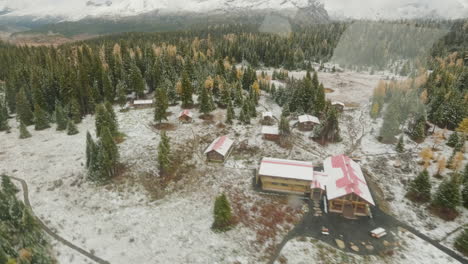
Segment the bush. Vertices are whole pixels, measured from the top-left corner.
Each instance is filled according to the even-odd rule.
[[[468,229],[465,229],[456,239],[454,244],[455,248],[466,256],[468,256]]]
[[[222,232],[227,231],[231,229],[234,223],[233,224],[233,219],[230,205],[225,194],[223,194],[216,198],[216,199],[214,207],[214,222],[212,226],[213,231]]]

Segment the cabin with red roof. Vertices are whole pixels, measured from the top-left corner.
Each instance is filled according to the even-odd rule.
[[[189,123],[193,121],[193,113],[186,109],[179,114],[178,118],[180,122],[185,123]]]
[[[205,151],[204,153],[207,157],[207,161],[216,162],[224,162],[230,154],[231,153],[234,141],[230,139],[226,136],[221,136],[214,140],[208,147]]]

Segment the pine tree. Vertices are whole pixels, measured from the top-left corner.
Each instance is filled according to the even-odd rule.
[[[70,113],[71,111],[71,117],[74,123],[77,124],[81,122],[82,118],[80,107],[80,106],[77,100],[76,99],[72,99]]]
[[[19,138],[21,139],[30,138],[31,136],[31,135],[27,129],[26,125],[22,122],[20,124],[20,133]]]
[[[410,183],[409,187],[408,196],[419,202],[426,202],[430,201],[431,197],[431,190],[432,186],[429,178],[429,174],[427,170],[425,169]]]
[[[135,93],[136,93],[138,97],[142,97],[144,95],[145,87],[145,81],[140,70],[137,66],[137,65],[133,63],[131,69],[130,77],[130,81],[131,85],[130,86]]]
[[[201,87],[201,92],[199,100],[200,108],[200,112],[204,114],[204,115],[208,115],[210,113],[214,110],[214,105],[211,98],[210,91],[204,86]]]
[[[31,233],[35,232],[38,228],[38,224],[37,224],[36,220],[28,208],[24,207],[23,209],[21,223],[21,229],[26,233]]]
[[[182,100],[182,107],[186,108],[190,107],[193,103],[193,97],[192,99],[193,90],[192,85],[187,72],[183,72],[182,75],[181,85],[182,91],[182,96],[181,94]]]
[[[254,100],[248,100],[249,102],[249,112],[252,118],[258,117],[257,116],[257,114]]]
[[[95,150],[97,149],[97,145],[96,144],[92,138],[91,133],[90,135],[89,130],[86,135],[86,167],[89,168],[94,154],[95,154]]]
[[[466,182],[463,186],[462,193],[463,206],[466,208],[468,208],[468,185]]]
[[[16,97],[16,107],[18,119],[27,126],[34,124],[33,119],[33,113],[32,113],[30,104],[27,98],[25,93],[24,88],[21,88]]]
[[[463,172],[462,181],[464,184],[468,184],[468,162],[465,166],[465,168]]]
[[[56,104],[55,111],[55,115],[57,126],[57,131],[62,131],[66,129],[67,127],[67,118],[63,108],[60,103],[57,102]]]
[[[161,133],[161,137],[160,142],[158,146],[158,168],[160,169],[160,173],[163,174],[169,169],[171,165],[170,148],[170,140],[164,131]]]
[[[403,153],[405,150],[404,145],[404,141],[403,136],[400,136],[398,142],[398,144],[396,146],[396,151],[399,153]]]
[[[7,195],[8,196],[14,196],[17,192],[18,194],[19,190],[11,181],[9,177],[5,175],[1,175],[1,185],[3,193]]]
[[[463,232],[457,237],[454,244],[455,248],[461,252],[466,255],[468,255],[468,228],[465,228]]]
[[[117,99],[117,103],[122,107],[126,104],[127,98],[126,99],[127,92],[126,94],[127,88],[125,83],[123,80],[119,80],[116,87]]]
[[[100,151],[102,155],[101,164],[103,167],[104,174],[106,175],[106,179],[108,179],[115,176],[117,168],[117,165],[119,161],[119,153],[118,148],[116,144],[108,127],[103,127],[102,131],[101,140],[101,147]]]
[[[246,99],[245,99],[241,110],[239,116],[239,120],[245,124],[250,124],[250,119],[251,117],[250,112],[249,101]]]
[[[163,120],[167,120],[167,116],[166,113],[169,106],[168,101],[167,95],[166,91],[162,88],[161,87],[155,90],[155,105],[154,103],[155,108],[154,117],[154,121],[161,123],[162,121]]]
[[[47,113],[43,110],[42,110],[38,104],[35,104],[34,118],[35,124],[35,130],[43,130],[47,128],[50,128],[49,121],[47,115]]]
[[[451,147],[455,147],[459,142],[459,136],[457,132],[455,132],[451,134],[448,139],[447,145]]]
[[[0,263],[5,264],[9,264],[7,263],[8,261],[7,256],[5,252],[4,252],[2,248],[0,248]]]
[[[455,210],[461,203],[460,187],[456,179],[453,178],[449,180],[444,180],[439,186],[437,191],[434,196],[433,205],[443,208]]]
[[[286,136],[290,134],[290,127],[289,123],[288,118],[282,115],[280,120],[279,127],[280,134],[283,136]]]
[[[6,105],[7,104],[2,104],[1,100],[0,103],[0,131],[7,131],[7,133],[10,129],[8,122],[9,114],[8,116],[8,111]]]
[[[214,221],[212,225],[212,229],[217,232],[222,232],[227,231],[232,228],[233,222],[231,208],[228,200],[225,194],[222,194],[216,198],[214,208]]]
[[[103,104],[101,104],[96,107],[96,116],[95,118],[96,136],[100,138],[102,130],[106,127],[107,128],[108,128],[113,136],[117,136],[118,134],[117,123],[116,119],[115,114],[112,109],[109,112],[108,108]]]
[[[67,135],[74,135],[79,133],[79,132],[76,126],[75,122],[70,119],[69,118],[67,125]]]
[[[382,138],[382,142],[387,143],[392,143],[395,141],[395,137],[399,132],[400,134],[399,123],[399,115],[400,111],[399,104],[398,104],[395,99],[394,101],[390,103],[384,117],[384,121],[380,131],[380,137]]]
[[[232,101],[229,101],[227,109],[226,122],[228,124],[232,124],[233,122],[234,117],[235,119],[235,113],[233,108]]]

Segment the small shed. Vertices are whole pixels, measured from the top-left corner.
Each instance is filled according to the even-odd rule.
[[[262,126],[262,134],[264,139],[269,140],[275,141],[279,139],[280,135],[280,133],[278,127],[274,126]]]
[[[302,115],[298,117],[299,123],[299,129],[303,131],[309,131],[313,129],[315,125],[321,124],[318,118],[314,116],[308,115]]]
[[[153,103],[153,100],[134,100],[132,106],[135,108],[143,108],[152,107]]]
[[[337,111],[342,112],[344,110],[345,104],[341,102],[337,101],[335,101],[331,103],[332,105]]]
[[[272,112],[263,112],[262,115],[262,124],[265,125],[270,125],[274,124],[275,121]]]
[[[224,162],[230,154],[231,153],[234,141],[230,139],[226,136],[221,136],[214,140],[208,147],[205,151],[204,154],[207,156],[207,160],[213,162]]]
[[[185,123],[189,123],[193,121],[193,113],[188,110],[184,109],[186,110],[184,110],[180,113],[178,117],[179,121]]]

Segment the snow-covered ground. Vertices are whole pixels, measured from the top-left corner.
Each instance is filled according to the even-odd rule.
[[[262,156],[313,161],[318,164],[329,155],[346,152],[363,158],[362,166],[372,172],[390,207],[391,213],[437,240],[467,221],[468,211],[460,208],[461,214],[454,222],[445,222],[432,215],[423,207],[415,206],[405,199],[405,180],[413,178],[420,169],[410,162],[408,172],[395,169],[390,155],[374,156],[369,154],[394,153],[394,146],[380,144],[375,138],[380,124],[371,120],[368,113],[368,101],[378,80],[387,78],[383,74],[369,75],[363,73],[345,72],[341,73],[319,73],[319,80],[335,91],[326,95],[330,99],[343,101],[352,106],[345,111],[340,121],[343,142],[323,147],[310,140],[308,134],[294,130],[294,145],[292,149],[284,149],[272,142],[262,141],[258,116],[249,126],[237,125],[225,127],[218,124],[225,119],[225,110],[213,111],[214,120],[210,122],[199,119],[199,113],[194,109],[195,121],[190,124],[179,124],[176,118],[181,109],[178,105],[170,108],[169,122],[176,126],[167,132],[173,143],[174,153],[180,158],[181,178],[162,189],[157,186],[156,150],[159,140],[159,131],[152,127],[153,109],[146,109],[117,112],[121,131],[128,137],[119,146],[122,161],[127,168],[123,175],[106,186],[97,186],[85,180],[85,143],[87,130],[94,134],[94,117],[87,116],[78,127],[80,134],[73,136],[55,131],[55,127],[42,131],[35,131],[29,126],[32,138],[20,140],[16,121],[11,119],[12,134],[0,133],[0,172],[25,179],[30,186],[30,197],[34,211],[46,224],[77,245],[94,251],[96,255],[114,264],[125,263],[265,263],[274,247],[302,215],[302,204],[292,203],[284,197],[260,194],[252,190],[253,172]],[[216,196],[223,192],[227,193],[240,223],[232,230],[225,233],[215,233],[211,231],[213,203]],[[236,140],[235,149],[226,164],[206,164],[202,152],[217,136],[225,134]],[[396,254],[395,263],[422,263],[417,249],[422,248],[444,263],[444,255],[417,238],[411,239],[402,237],[406,244]],[[287,263],[313,262],[310,256],[328,246],[307,242],[293,241],[283,249],[282,254],[288,256],[299,250],[297,244],[305,244],[308,251],[303,254],[304,259],[291,260]],[[77,253],[53,241],[53,246],[61,263],[85,263],[90,262]],[[268,109],[278,118],[282,110],[269,97],[263,96],[257,109],[259,113]],[[432,143],[417,145],[407,142],[406,148],[416,150]],[[374,258],[347,256],[356,259],[355,263]],[[441,151],[448,156],[450,149],[440,144]],[[453,235],[443,242],[452,248]],[[304,76],[305,72],[291,72],[297,78]],[[441,181],[434,178],[434,183]]]

